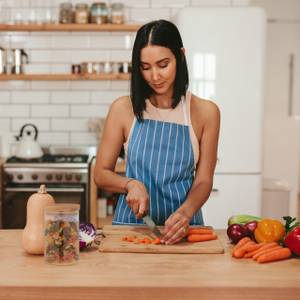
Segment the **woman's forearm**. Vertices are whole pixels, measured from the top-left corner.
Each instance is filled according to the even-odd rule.
[[[209,197],[210,194],[212,189],[212,184],[207,182],[201,182],[196,185],[192,187],[188,195],[186,200],[179,209],[181,211],[186,214],[189,218],[192,218],[195,213],[202,207]]]
[[[96,170],[94,177],[94,181],[98,187],[109,192],[122,193],[126,193],[127,191],[127,184],[130,179],[130,178],[125,177],[118,174],[110,170],[98,170],[97,172]]]

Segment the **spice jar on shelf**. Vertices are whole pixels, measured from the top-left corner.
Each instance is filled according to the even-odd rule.
[[[111,22],[114,24],[123,24],[124,22],[124,4],[122,3],[112,3],[111,6]]]
[[[89,8],[87,4],[83,3],[77,3],[75,7],[75,23],[80,24],[85,24],[89,23]]]
[[[68,24],[73,23],[73,8],[72,3],[68,3],[68,2],[66,3],[62,3],[60,4],[59,17],[59,22],[63,24]]]
[[[50,205],[46,207],[44,211],[45,215],[45,245],[44,254],[46,262],[57,265],[70,265],[76,263],[79,259],[79,210],[80,206],[77,204],[61,204]]]
[[[91,7],[91,23],[99,24],[103,24],[108,22],[108,6],[103,2],[95,2],[97,3],[93,3]]]

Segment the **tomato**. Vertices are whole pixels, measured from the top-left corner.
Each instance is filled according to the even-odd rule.
[[[286,236],[284,240],[284,244],[295,254],[299,256],[300,256],[300,226],[298,227],[296,227],[289,232]]]

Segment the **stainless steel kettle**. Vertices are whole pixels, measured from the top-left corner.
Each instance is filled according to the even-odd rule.
[[[18,142],[16,151],[16,155],[18,158],[27,159],[40,158],[43,154],[43,152],[40,146],[37,141],[38,134],[38,130],[36,126],[33,124],[29,123],[24,125],[23,125],[18,136],[16,136],[16,138]]]

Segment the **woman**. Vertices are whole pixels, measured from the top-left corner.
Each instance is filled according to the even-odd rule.
[[[162,243],[173,244],[179,241],[186,235],[189,225],[203,224],[201,208],[209,196],[212,188],[214,171],[216,163],[220,118],[218,107],[210,101],[201,99],[187,91],[188,83],[188,74],[184,48],[180,34],[175,25],[168,21],[161,20],[147,23],[138,30],[132,52],[132,73],[130,97],[126,96],[114,101],[108,114],[100,146],[98,151],[95,175],[95,181],[98,186],[108,191],[121,193],[112,224],[143,224],[142,217],[147,212],[157,224],[164,225]],[[123,143],[125,148],[126,164],[126,177],[120,176],[113,171]]]

